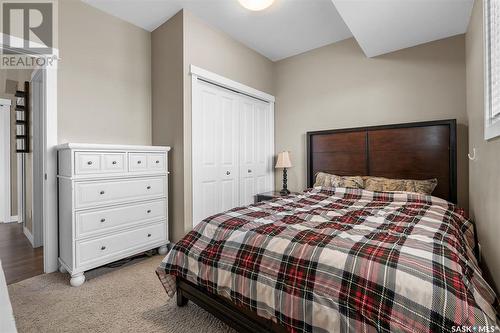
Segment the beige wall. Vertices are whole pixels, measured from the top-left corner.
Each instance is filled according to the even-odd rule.
[[[375,125],[456,118],[458,122],[458,185],[460,206],[468,207],[467,119],[465,105],[465,69],[464,36],[458,36],[373,58],[367,58],[353,38],[277,62],[275,67],[276,125],[276,151],[290,150],[294,167],[289,170],[288,185],[291,190],[303,190],[306,186],[306,131]],[[276,187],[281,188],[281,173],[276,174]]]
[[[135,144],[151,144],[151,33],[89,6],[78,0],[59,1],[59,49],[61,59],[58,72],[58,142],[77,142]]]
[[[167,145],[173,148],[169,154],[169,169],[171,173],[169,179],[169,211],[170,231],[171,235],[177,235],[177,240],[183,233],[184,181],[183,126],[183,16],[180,12],[154,31],[152,35],[152,127],[153,145]]]
[[[500,262],[498,237],[500,230],[498,207],[500,200],[500,176],[498,172],[500,163],[500,137],[489,141],[484,141],[484,67],[482,1],[476,0],[469,29],[466,35],[467,109],[469,120],[469,146],[471,151],[476,147],[477,160],[469,163],[470,175],[470,210],[471,216],[476,222],[485,262],[497,287],[500,287]]]

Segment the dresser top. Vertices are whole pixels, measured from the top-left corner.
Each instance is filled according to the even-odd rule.
[[[164,146],[152,146],[130,145],[101,144],[76,143],[66,143],[56,146],[57,150],[69,149],[88,150],[116,150],[137,151],[170,151],[172,147]]]

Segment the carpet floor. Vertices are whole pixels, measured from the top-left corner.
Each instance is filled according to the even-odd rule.
[[[120,268],[95,270],[86,274],[87,281],[80,288],[74,288],[69,285],[69,278],[67,274],[54,273],[41,275],[13,284],[8,287],[18,330],[20,333],[27,332],[176,332],[218,333],[234,331],[220,321],[191,302],[185,307],[177,307],[174,297],[169,300],[154,271],[161,261],[162,256],[155,256],[137,261]]]

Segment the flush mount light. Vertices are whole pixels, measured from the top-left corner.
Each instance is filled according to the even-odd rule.
[[[256,11],[260,11],[265,9],[269,7],[273,4],[274,0],[238,0],[240,4],[244,7],[249,10]]]

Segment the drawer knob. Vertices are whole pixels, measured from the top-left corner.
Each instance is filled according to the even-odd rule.
[[[102,223],[103,223],[107,220],[104,218],[103,218],[99,221]]]
[[[252,173],[252,170],[250,169],[246,170],[249,172],[247,173]]]
[[[101,250],[104,251],[106,248],[106,246],[101,246]]]
[[[156,160],[155,163],[158,164],[161,162],[158,160]]]
[[[94,163],[92,161],[88,161],[87,163],[88,165],[92,165]]]
[[[151,210],[147,210],[147,213],[150,214],[151,212]]]
[[[137,164],[141,164],[142,162],[140,159],[138,162],[137,160]]]
[[[151,233],[147,233],[149,234],[146,236],[151,237]]]
[[[151,186],[147,186],[147,189],[150,190],[151,188]]]
[[[226,175],[230,175],[232,173],[230,171],[226,171]]]
[[[103,195],[105,194],[105,191],[100,191],[100,194]]]
[[[113,161],[112,164],[115,165],[117,164],[117,161]]]

